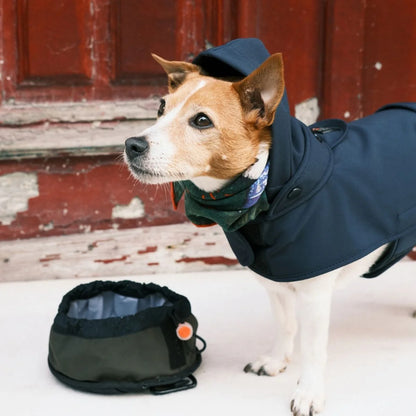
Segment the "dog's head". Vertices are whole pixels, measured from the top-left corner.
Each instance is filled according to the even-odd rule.
[[[259,153],[269,149],[270,141],[270,126],[273,122],[276,109],[284,93],[283,66],[281,54],[275,54],[270,57],[257,69],[245,78],[236,82],[225,81],[204,75],[200,67],[187,62],[167,61],[155,55],[154,59],[161,65],[168,75],[169,94],[161,99],[156,123],[139,134],[126,140],[125,159],[132,173],[142,182],[155,184],[181,180],[192,180],[196,178],[209,178],[226,181],[242,173],[255,163]]]

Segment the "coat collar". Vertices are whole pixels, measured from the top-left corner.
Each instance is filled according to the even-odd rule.
[[[208,226],[216,224],[220,225],[224,231],[229,232],[237,230],[256,218],[260,212],[266,211],[269,207],[268,201],[265,191],[267,185],[269,168],[268,162],[258,179],[251,179],[242,174],[226,186],[215,192],[206,192],[201,190],[190,181],[186,181],[176,182],[172,184],[172,198],[175,209],[183,194],[185,199],[185,211],[188,218],[197,226]]]

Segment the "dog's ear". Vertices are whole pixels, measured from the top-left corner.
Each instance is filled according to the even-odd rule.
[[[168,84],[169,92],[175,91],[185,80],[186,76],[190,73],[195,72],[200,73],[200,67],[191,63],[183,61],[169,61],[162,58],[155,54],[152,54],[153,59],[162,66],[168,76]]]
[[[259,67],[244,79],[232,84],[239,95],[247,120],[254,123],[258,128],[262,128],[271,125],[274,119],[276,109],[282,99],[284,92],[284,88],[283,61],[281,52],[271,56]]]

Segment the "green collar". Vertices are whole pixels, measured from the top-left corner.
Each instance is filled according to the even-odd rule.
[[[220,225],[224,231],[229,232],[235,231],[257,217],[259,213],[268,209],[269,205],[265,191],[268,179],[269,163],[267,163],[262,173],[258,179],[250,179],[242,175],[226,186],[218,191],[214,192],[206,192],[201,190],[190,181],[173,182],[172,187],[172,195],[174,206],[176,207],[183,195],[185,199],[185,211],[188,218],[197,226],[208,226],[216,224]]]

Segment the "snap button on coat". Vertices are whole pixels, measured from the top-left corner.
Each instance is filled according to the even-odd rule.
[[[292,200],[297,198],[301,195],[302,191],[303,190],[299,187],[295,187],[288,193],[287,198],[287,199]]]

